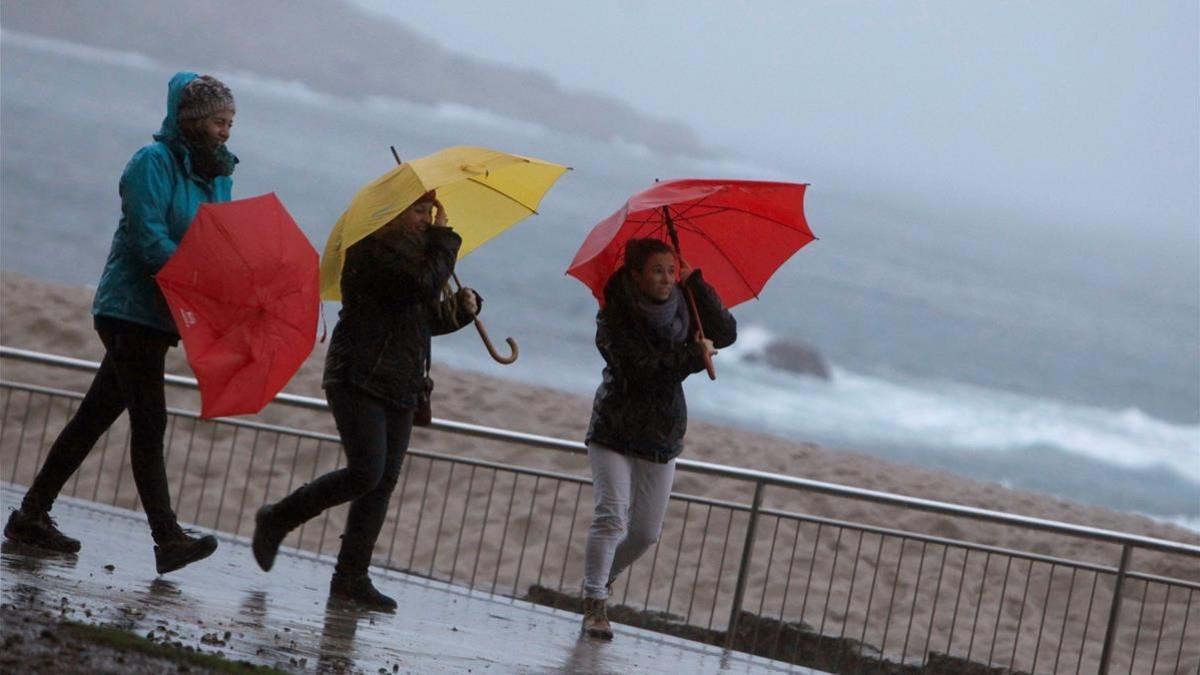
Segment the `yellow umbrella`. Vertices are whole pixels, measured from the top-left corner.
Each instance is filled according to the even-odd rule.
[[[398,166],[361,188],[337,222],[327,242],[320,264],[320,294],[324,300],[341,300],[340,280],[346,250],[390,221],[429,190],[437,189],[439,200],[453,219],[454,229],[464,239],[458,254],[459,260],[499,233],[537,211],[546,192],[569,167],[532,158],[472,146],[454,146],[403,164],[396,154]],[[476,319],[474,323],[488,351],[495,360],[508,365],[517,359],[517,346],[513,338],[506,338],[512,353],[504,358],[494,348],[483,325]]]
[[[383,226],[429,190],[436,189],[439,199],[452,219],[454,229],[464,239],[458,255],[460,259],[515,223],[536,212],[544,195],[568,167],[536,159],[478,147],[456,146],[401,164],[360,189],[335,225],[322,255],[320,271],[320,289],[322,300],[341,300],[340,280],[346,249]]]

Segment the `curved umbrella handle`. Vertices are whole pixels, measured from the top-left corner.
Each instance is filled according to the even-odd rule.
[[[505,340],[509,347],[510,351],[510,355],[506,357],[498,353],[491,340],[483,324],[478,319],[474,319],[474,324],[488,352],[493,359],[502,364],[507,365],[516,361],[519,355],[519,349],[517,344],[512,337],[506,337]]]
[[[711,355],[705,353],[702,357],[705,363],[706,372],[711,380],[715,380],[716,376],[715,367],[712,360]]]
[[[490,356],[498,362],[504,365],[508,365],[516,361],[519,355],[519,349],[517,344],[511,336],[505,339],[510,349],[510,355],[506,357],[502,355],[497,351],[481,321],[475,316],[473,322]],[[458,290],[461,290],[462,286],[457,276],[456,272],[452,272],[452,277]]]

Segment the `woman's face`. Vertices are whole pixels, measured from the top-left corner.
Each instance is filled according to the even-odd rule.
[[[647,298],[656,302],[664,302],[669,298],[676,281],[676,267],[675,256],[667,251],[651,255],[641,270],[634,272],[634,278],[641,293]]]
[[[195,133],[210,147],[214,148],[227,143],[231,135],[235,115],[235,111],[223,110],[212,114],[196,122]]]
[[[398,227],[406,231],[417,233],[424,233],[434,223],[434,202],[425,201],[413,204],[398,215],[394,221]]]

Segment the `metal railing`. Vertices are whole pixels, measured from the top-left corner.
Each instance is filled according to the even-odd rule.
[[[677,462],[677,487],[698,474],[695,493],[717,483],[728,488],[701,494],[673,494],[661,539],[615,586],[613,614],[622,621],[834,672],[918,672],[934,660],[961,659],[992,667],[1035,673],[1196,673],[1200,657],[1200,546],[757,471],[683,459]],[[490,592],[569,605],[582,583],[583,549],[593,499],[583,445],[577,442],[437,419],[431,431],[462,440],[453,453],[410,449],[376,553],[376,564]],[[165,449],[174,507],[182,520],[237,535],[250,535],[255,509],[342,463],[339,440],[335,435],[231,419],[201,420],[195,413],[171,408]],[[27,485],[82,396],[60,389],[2,381],[0,387],[0,480]],[[131,509],[139,503],[126,466],[128,431],[123,418],[103,437],[63,493]],[[795,509],[817,494],[886,507],[886,514],[932,513],[941,533],[832,518]],[[320,553],[335,553],[346,510],[342,505],[292,532],[285,544]],[[475,456],[478,447],[553,450],[563,468],[536,468]],[[0,358],[91,372],[98,364],[0,346]],[[1013,528],[1055,534],[1054,551],[1016,550],[999,544]],[[273,405],[324,411],[323,400],[282,394]],[[168,384],[195,388],[191,379],[168,375]],[[712,496],[732,492],[747,495],[743,501]]]

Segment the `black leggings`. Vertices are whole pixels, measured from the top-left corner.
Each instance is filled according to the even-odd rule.
[[[352,500],[336,565],[337,573],[358,574],[367,572],[375,544],[386,516],[389,500],[398,478],[411,435],[413,410],[393,407],[380,399],[350,387],[331,387],[326,391],[327,399],[334,416],[347,460],[347,466],[327,473],[294,491],[273,507],[271,517],[278,526],[291,530],[332,507]]]
[[[164,435],[167,421],[164,388],[165,354],[178,340],[177,336],[127,321],[97,317],[96,328],[106,349],[102,363],[78,409],[55,441],[23,501],[23,507],[49,511],[67,481],[78,469],[98,440],[124,411],[129,411],[131,435],[130,444],[131,467],[137,489],[155,541],[159,543],[177,537],[180,531],[171,503],[164,461]]]

